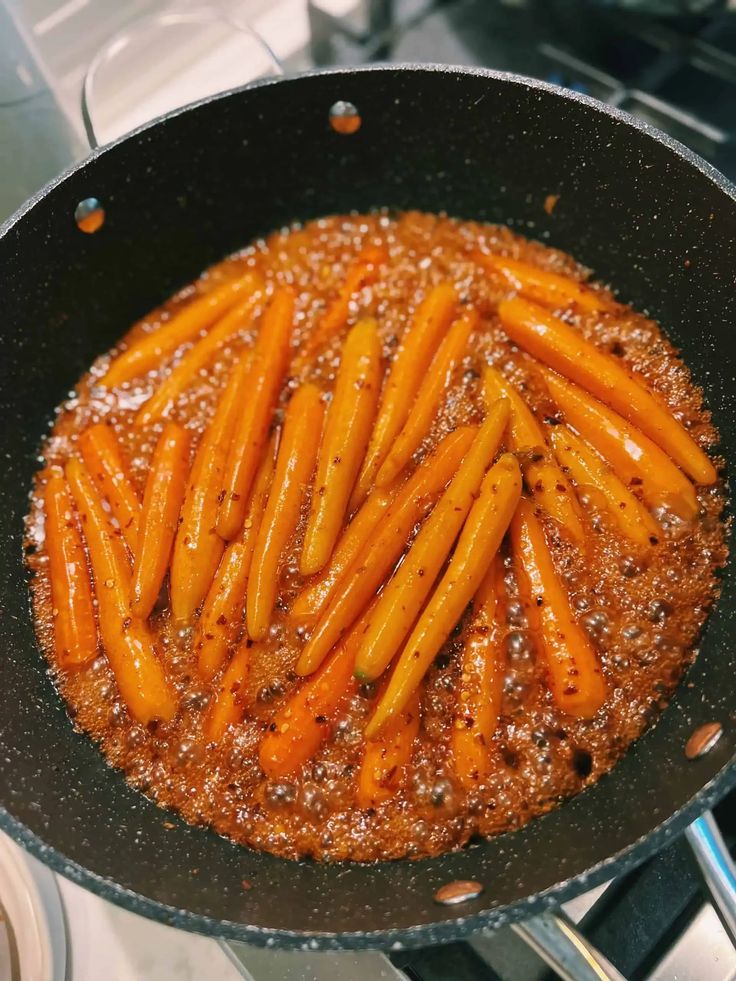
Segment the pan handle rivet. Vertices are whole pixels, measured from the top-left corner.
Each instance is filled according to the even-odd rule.
[[[333,130],[343,135],[349,135],[353,134],[359,130],[362,123],[362,119],[356,106],[349,101],[339,100],[332,105],[329,111],[329,121]]]
[[[441,886],[435,893],[433,897],[436,902],[443,905],[453,905],[469,901],[478,897],[484,891],[484,887],[480,882],[469,880],[457,880]]]
[[[709,752],[716,744],[719,740],[723,732],[721,724],[716,722],[703,724],[692,733],[687,742],[685,748],[685,755],[690,760],[694,760],[703,756]]]
[[[104,223],[105,219],[105,212],[99,200],[93,197],[89,197],[79,202],[74,213],[74,217],[78,228],[82,231],[88,234],[92,234],[98,231]]]

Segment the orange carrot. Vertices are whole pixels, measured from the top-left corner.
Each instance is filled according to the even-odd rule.
[[[384,245],[366,245],[348,268],[344,282],[337,295],[327,308],[310,336],[306,340],[293,365],[292,374],[299,376],[303,373],[316,353],[342,331],[350,318],[350,307],[357,293],[378,281],[381,266],[389,261],[388,251]]]
[[[496,369],[487,366],[483,379],[484,391],[487,405],[501,397],[508,398],[512,406],[508,438],[508,449],[521,455],[521,463],[526,483],[538,503],[562,528],[579,548],[585,549],[585,535],[577,502],[570,484],[558,465],[546,444],[543,430],[530,409],[516,388]]]
[[[247,398],[235,426],[225,468],[223,484],[225,494],[220,507],[217,520],[217,533],[226,540],[234,538],[242,526],[251,485],[261,459],[288,362],[290,340],[294,319],[295,292],[289,287],[281,287],[275,293],[263,316],[259,335],[253,350],[250,369],[243,388]]]
[[[200,674],[207,680],[211,679],[224,663],[229,646],[236,638],[242,623],[248,579],[254,547],[273,476],[276,438],[274,433],[255,479],[246,517],[240,536],[226,547],[213,582],[205,599],[197,629],[198,666]]]
[[[328,564],[319,577],[305,585],[294,601],[289,614],[292,620],[299,623],[313,623],[324,611],[339,584],[359,553],[366,545],[396,494],[397,486],[384,490],[376,489],[368,497],[358,512],[347,527],[335,548]]]
[[[175,312],[168,321],[136,341],[113,360],[100,383],[110,388],[118,386],[159,366],[164,359],[182,345],[192,340],[209,327],[241,298],[243,289],[252,289],[253,274],[249,272],[238,279],[231,280],[203,294],[199,294],[187,304]]]
[[[190,433],[174,423],[167,423],[155,449],[146,485],[133,570],[132,614],[145,620],[151,612],[158,596],[168,567],[182,503],[184,498],[188,471],[191,439]]]
[[[110,506],[112,513],[119,525],[129,549],[135,554],[137,543],[141,506],[137,495],[127,475],[113,429],[106,424],[98,423],[83,431],[79,437],[79,448],[85,464]]]
[[[430,365],[431,360],[457,309],[458,298],[454,286],[444,282],[430,291],[415,312],[411,324],[405,332],[398,352],[392,364],[382,392],[380,407],[368,448],[348,510],[353,511],[362,503],[372,486],[379,469],[406,420],[411,406]]]
[[[365,730],[366,738],[372,738],[391,719],[403,710],[479,587],[500,545],[518,502],[521,490],[521,474],[515,457],[508,453],[503,455],[485,476],[478,496],[469,514],[447,569],[419,618],[400,655],[385,692]]]
[[[463,427],[448,435],[422,463],[400,490],[369,541],[351,565],[335,597],[318,622],[296,665],[296,672],[303,675],[311,673],[320,665],[329,651],[340,639],[364,610],[405,549],[413,528],[432,506],[436,498],[456,471],[469,447],[476,431],[473,427]]]
[[[374,680],[382,674],[409,633],[442,567],[448,556],[477,496],[485,474],[493,461],[509,417],[509,400],[501,399],[493,406],[454,476],[419,532],[396,572],[383,590],[373,617],[366,626],[356,658],[356,675],[361,679]]]
[[[131,587],[132,583],[128,558],[121,538],[108,519],[91,476],[79,460],[71,458],[66,467],[66,475],[83,527],[94,578],[100,631],[103,646],[122,698],[133,718],[145,726],[154,719],[171,720],[177,711],[176,699],[157,654],[153,637],[144,621],[130,616]]]
[[[565,468],[579,487],[587,485],[594,487],[602,494],[613,520],[623,535],[639,546],[646,548],[657,543],[660,530],[645,506],[632,494],[598,454],[565,426],[559,425],[553,428],[550,434],[555,454],[561,466]]]
[[[420,700],[416,693],[404,710],[388,723],[376,737],[367,741],[359,773],[356,798],[358,806],[365,809],[375,807],[394,796],[405,782],[407,766],[410,762],[420,725]]]
[[[238,646],[220,681],[214,698],[206,714],[204,725],[204,733],[208,742],[218,742],[230,726],[237,725],[243,721],[248,706],[247,677],[251,665],[253,661],[252,642],[244,639]]]
[[[698,505],[693,486],[662,450],[645,435],[620,416],[584,391],[553,372],[543,369],[544,377],[552,397],[562,410],[568,423],[604,457],[627,486],[640,488],[643,498],[650,507],[665,504],[686,520],[691,520],[697,515]]]
[[[224,543],[214,530],[225,461],[236,415],[244,396],[244,380],[248,370],[248,359],[246,355],[234,368],[209,426],[202,436],[194,457],[174,543],[170,575],[170,589],[173,618],[179,623],[187,624],[206,595],[224,550]]]
[[[381,375],[381,348],[375,320],[367,319],[358,323],[350,332],[344,344],[332,400],[327,415],[318,461],[311,501],[311,505],[300,562],[300,572],[305,576],[318,572],[329,559],[342,526],[348,501],[360,466],[366,452],[379,394]]]
[[[211,362],[218,350],[242,330],[250,325],[262,300],[264,286],[262,278],[254,272],[251,285],[242,287],[246,296],[218,322],[213,326],[211,330],[186,353],[148,400],[140,408],[135,418],[135,425],[139,427],[147,426],[168,415],[174,406],[179,395],[192,384],[202,370]]]
[[[569,277],[547,271],[535,265],[508,257],[476,251],[473,255],[473,260],[493,274],[500,275],[511,288],[538,302],[553,308],[557,308],[574,304],[586,312],[595,312],[611,308],[611,303],[588,286]]]
[[[305,489],[312,477],[321,433],[324,409],[319,388],[307,382],[296,392],[287,406],[272,486],[254,548],[251,573],[247,591],[247,626],[250,637],[255,640],[264,639],[270,625],[273,608],[277,597],[283,553],[296,531]]]
[[[96,657],[98,646],[97,631],[92,594],[92,588],[82,538],[78,528],[67,483],[62,473],[54,469],[49,476],[44,491],[45,519],[45,549],[48,560],[48,571],[53,608],[54,647],[59,666],[64,669],[85,665]]]
[[[533,506],[525,500],[520,503],[511,525],[511,537],[520,591],[532,629],[538,634],[545,657],[550,689],[557,705],[566,713],[581,718],[592,718],[606,699],[606,687],[597,657],[585,634],[575,620],[567,597],[557,576],[542,526],[535,515]]]
[[[680,468],[699,484],[712,484],[716,479],[716,472],[709,458],[674,417],[669,409],[646,386],[645,382],[628,371],[614,356],[603,353],[582,337],[578,331],[539,306],[517,298],[499,304],[499,313],[503,327],[511,339],[530,354],[586,390],[635,425],[669,455]]]
[[[446,391],[451,383],[454,372],[466,349],[471,333],[478,328],[479,316],[473,308],[467,310],[455,321],[442,341],[432,361],[403,428],[396,438],[378,472],[376,482],[378,486],[385,486],[393,481],[408,463],[429,431]]]
[[[276,713],[260,747],[259,758],[261,767],[270,778],[286,777],[312,758],[332,731],[332,722],[341,702],[358,688],[353,675],[356,639],[363,623],[360,619],[355,627],[331,653],[329,657],[315,674],[298,685]]]
[[[499,599],[503,594],[503,564],[497,556],[488,571],[474,598],[472,619],[468,628],[462,653],[461,670],[458,700],[451,738],[451,749],[455,774],[466,789],[471,789],[483,783],[490,774],[490,744],[498,722],[502,700],[504,659],[502,645],[504,629],[503,612]]]

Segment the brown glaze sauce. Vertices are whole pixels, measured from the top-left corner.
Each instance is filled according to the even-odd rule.
[[[701,513],[693,527],[664,514],[662,540],[645,562],[635,557],[595,498],[581,494],[589,554],[584,560],[547,522],[548,539],[578,618],[596,645],[608,685],[608,700],[591,722],[568,717],[553,705],[509,568],[505,680],[501,717],[489,750],[494,763],[488,783],[466,794],[454,778],[448,754],[464,620],[427,674],[422,691],[422,724],[403,791],[375,809],[359,810],[354,803],[363,727],[375,704],[375,686],[363,686],[340,706],[330,737],[312,761],[287,780],[268,781],[258,766],[258,744],[275,711],[297,682],[292,669],[305,637],[286,622],[285,612],[302,582],[297,570],[303,521],[285,568],[267,651],[249,676],[253,708],[243,724],[229,730],[218,745],[205,743],[201,721],[213,688],[199,680],[189,633],[172,631],[165,593],[151,618],[166,671],[176,688],[181,708],[173,722],[144,728],[130,719],[103,653],[86,669],[61,673],[54,660],[50,592],[44,552],[43,470],[34,492],[27,530],[38,636],[75,725],[97,741],[110,764],[123,770],[130,783],[165,807],[174,808],[189,822],[209,825],[239,843],[287,857],[366,860],[433,855],[459,847],[475,835],[488,836],[516,828],[599,779],[658,716],[694,655],[698,634],[717,593],[717,569],[725,562],[722,485],[697,489]],[[529,361],[505,338],[494,310],[502,296],[497,283],[470,260],[473,248],[502,252],[582,280],[586,272],[569,256],[498,227],[418,213],[395,216],[379,213],[328,218],[278,232],[226,260],[134,327],[122,343],[154,328],[195,293],[209,290],[223,277],[256,266],[272,283],[294,285],[297,295],[296,350],[342,282],[347,265],[363,245],[378,240],[389,246],[390,260],[376,285],[364,289],[353,306],[350,322],[368,314],[378,318],[387,362],[414,308],[430,286],[447,279],[481,312],[482,324],[417,460],[448,430],[481,417],[480,367],[489,360],[518,384],[540,419],[554,417],[555,409],[528,369]],[[641,373],[703,447],[712,448],[718,438],[687,371],[655,323],[624,305],[616,305],[611,313],[564,315],[587,337]],[[62,463],[73,452],[79,431],[96,420],[111,423],[128,458],[131,476],[142,498],[149,460],[163,423],[139,431],[130,425],[135,411],[156,387],[159,375],[136,380],[112,392],[95,385],[112,355],[101,355],[59,411],[42,453],[46,464]],[[170,414],[198,437],[210,416],[232,359],[254,336],[246,331],[224,348]],[[339,340],[313,364],[312,379],[329,391],[339,358]],[[185,349],[160,366],[163,378]],[[294,385],[285,385],[282,406]]]

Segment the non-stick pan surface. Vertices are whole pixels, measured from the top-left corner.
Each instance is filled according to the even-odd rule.
[[[642,860],[734,784],[734,601],[732,575],[726,574],[722,599],[706,627],[699,658],[669,709],[607,778],[569,803],[521,830],[433,860],[359,866],[288,862],[248,851],[159,810],[106,765],[94,744],[73,730],[34,640],[22,554],[22,522],[39,446],[55,407],[96,355],[113,344],[132,322],[211,263],[260,234],[294,220],[376,206],[425,209],[510,224],[521,232],[572,252],[631,302],[661,320],[707,393],[728,459],[736,454],[734,299],[736,200],[728,182],[683,147],[612,109],[544,84],[491,72],[448,68],[392,67],[317,74],[255,85],[172,115],[95,154],[42,191],[0,233],[0,555],[0,802],[0,826],[53,868],[129,909],[181,927],[263,944],[327,947],[433,943],[531,913]],[[431,898],[439,885],[454,879],[477,879],[486,887],[481,897],[459,907],[438,907]],[[693,729],[710,720],[723,723],[724,735],[710,754],[688,763],[682,750]],[[328,126],[328,109],[341,98],[357,105],[363,125],[355,135],[339,135]],[[94,236],[79,232],[72,215],[79,200],[99,197],[107,220]],[[552,216],[542,208],[547,194],[561,195]]]

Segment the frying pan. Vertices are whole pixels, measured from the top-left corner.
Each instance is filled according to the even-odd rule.
[[[596,785],[525,828],[435,859],[366,865],[295,863],[247,850],[161,811],[107,766],[91,740],[73,729],[34,639],[22,553],[23,520],[39,447],[57,405],[94,357],[112,345],[133,322],[210,264],[251,239],[293,220],[377,206],[424,209],[501,223],[573,253],[622,297],[662,322],[707,394],[728,460],[736,455],[734,304],[735,190],[707,164],[660,132],[589,99],[526,78],[473,69],[405,66],[333,71],[255,84],[172,114],[93,154],[40,192],[0,231],[0,420],[0,552],[3,556],[0,586],[0,827],[55,870],[128,909],[179,927],[263,945],[351,948],[436,943],[534,914],[640,862],[680,831],[736,782],[734,755],[734,598],[731,565],[725,572],[722,598],[706,625],[697,661],[657,725]],[[683,752],[692,731],[710,721],[723,725],[723,735],[710,752],[691,762]],[[485,891],[457,907],[440,906],[432,896],[447,881],[480,881]],[[107,219],[97,234],[82,234],[73,218],[77,203],[93,196],[103,204]],[[339,99],[355,104],[363,124],[352,136],[336,133],[328,123],[328,110]],[[561,195],[552,216],[542,208],[547,194]]]

